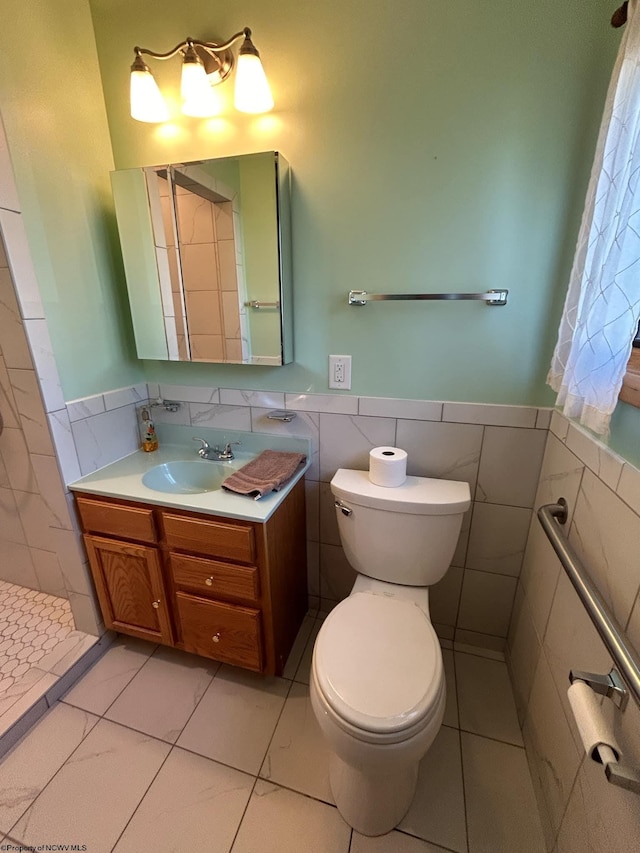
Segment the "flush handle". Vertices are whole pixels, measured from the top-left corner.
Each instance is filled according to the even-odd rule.
[[[345,505],[340,499],[335,499],[334,506],[341,511],[344,515],[348,517],[352,515],[352,509]]]

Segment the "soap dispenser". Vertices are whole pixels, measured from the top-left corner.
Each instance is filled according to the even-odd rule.
[[[152,452],[157,450],[159,446],[154,424],[150,416],[150,411],[148,406],[144,406],[139,409],[140,429],[142,438],[141,443],[141,449],[146,452]]]

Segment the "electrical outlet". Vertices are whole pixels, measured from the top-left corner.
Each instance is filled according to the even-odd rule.
[[[351,390],[351,355],[329,355],[329,388],[334,389]]]

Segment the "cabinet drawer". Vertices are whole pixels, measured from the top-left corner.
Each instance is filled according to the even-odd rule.
[[[219,597],[227,597],[240,598],[254,601],[258,599],[259,589],[258,572],[257,568],[229,564],[180,554],[173,553],[169,555],[173,578],[177,587],[190,589],[196,591],[200,595]]]
[[[152,510],[143,508],[121,505],[79,497],[76,500],[79,512],[84,528],[87,532],[112,535],[119,538],[132,539],[143,542],[152,543],[158,542]]]
[[[262,671],[262,647],[260,611],[207,600],[178,591],[176,596],[182,645],[185,650],[257,671]]]
[[[234,524],[163,513],[163,521],[166,540],[170,548],[199,553],[214,557],[252,564],[256,562],[255,536],[252,525]]]

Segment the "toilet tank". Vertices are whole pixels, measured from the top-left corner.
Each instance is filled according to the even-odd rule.
[[[337,502],[336,510],[341,541],[348,561],[357,572],[386,582],[416,586],[429,586],[438,582],[445,574],[452,560],[462,525],[463,514],[470,507],[470,489],[468,483],[409,476],[403,485],[396,487],[383,487],[371,483],[367,472],[339,468],[331,482],[331,490]]]

